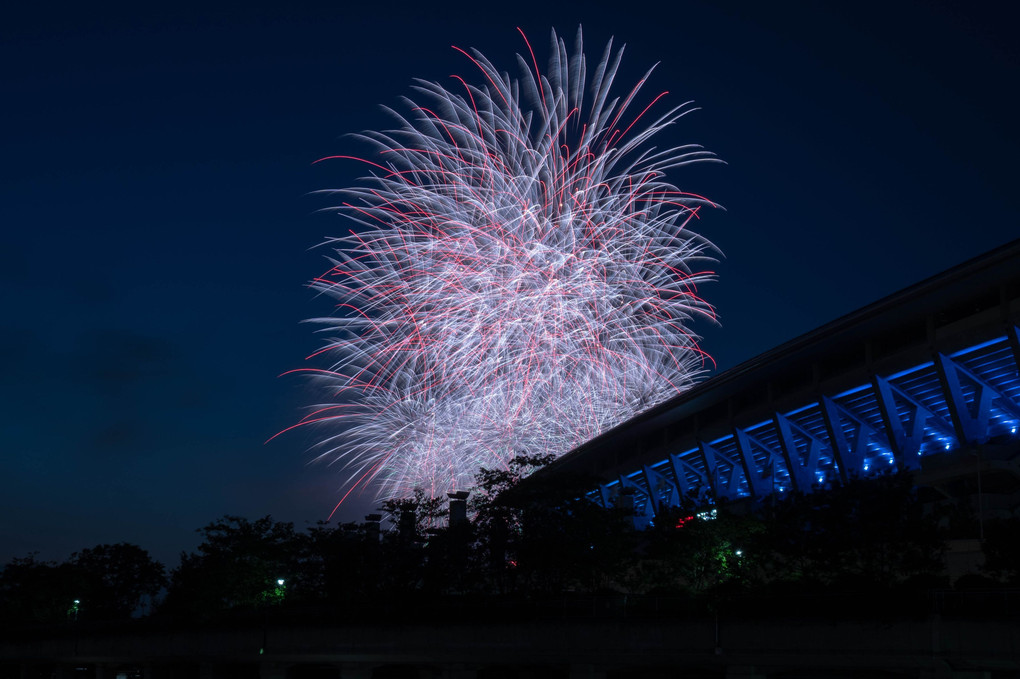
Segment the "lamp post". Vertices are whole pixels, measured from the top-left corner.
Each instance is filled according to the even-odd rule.
[[[267,646],[268,628],[268,618],[270,606],[275,605],[282,604],[284,600],[286,591],[286,580],[283,578],[277,578],[275,582],[275,588],[263,594],[263,633],[262,644],[259,650],[259,655],[264,655]]]

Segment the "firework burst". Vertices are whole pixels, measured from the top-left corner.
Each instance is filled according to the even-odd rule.
[[[373,147],[372,174],[358,187],[341,190],[343,213],[358,224],[347,236],[330,241],[336,250],[331,269],[312,283],[317,290],[340,301],[341,314],[321,320],[331,339],[320,353],[335,360],[328,370],[314,371],[328,398],[300,423],[325,427],[319,456],[347,467],[352,486],[374,485],[380,497],[402,496],[419,487],[434,494],[469,486],[479,467],[502,468],[516,453],[563,453],[689,387],[706,365],[690,326],[696,316],[712,317],[712,308],[697,295],[696,285],[712,276],[701,268],[710,244],[686,228],[709,201],[679,189],[665,179],[665,171],[713,157],[698,146],[651,148],[648,140],[691,110],[689,103],[652,115],[662,95],[635,104],[651,69],[623,98],[610,95],[622,53],[609,44],[589,78],[579,29],[572,54],[554,32],[549,67],[541,72],[529,44],[527,59],[518,55],[521,77],[513,79],[476,51],[461,51],[482,73],[476,86],[456,76],[452,90],[433,82],[415,81],[415,100],[405,99],[394,130],[358,135]]]

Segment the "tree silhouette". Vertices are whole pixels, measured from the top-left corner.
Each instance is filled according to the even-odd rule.
[[[88,616],[92,618],[115,619],[128,618],[144,604],[151,602],[163,586],[167,584],[164,566],[151,558],[147,551],[133,544],[119,543],[100,545],[74,553],[69,560],[80,590],[78,596],[82,601]]]
[[[196,553],[182,553],[180,565],[172,571],[167,598],[161,608],[164,612],[202,617],[233,609],[254,609],[274,598],[278,579],[287,580],[299,571],[301,548],[292,523],[276,522],[269,515],[253,521],[240,517],[227,515],[199,530],[204,538]]]

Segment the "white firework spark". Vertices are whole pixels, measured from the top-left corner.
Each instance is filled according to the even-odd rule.
[[[314,281],[314,288],[341,301],[342,314],[321,320],[332,338],[322,352],[336,361],[329,370],[316,372],[329,398],[299,424],[326,426],[320,457],[344,464],[353,487],[374,484],[380,497],[406,496],[418,487],[434,494],[469,486],[480,466],[499,470],[516,454],[560,454],[686,389],[705,367],[705,358],[689,325],[695,316],[713,317],[712,308],[697,295],[696,285],[712,276],[701,269],[711,244],[686,228],[708,200],[682,191],[665,179],[665,171],[714,157],[699,146],[649,147],[648,140],[691,110],[689,102],[650,118],[657,96],[639,110],[633,104],[651,69],[622,100],[609,94],[624,50],[613,51],[611,40],[589,80],[579,29],[572,55],[553,31],[550,64],[542,74],[529,45],[530,61],[518,55],[522,76],[513,80],[477,51],[463,52],[485,76],[476,87],[457,77],[456,92],[432,82],[416,81],[417,102],[405,98],[407,113],[391,112],[398,122],[396,130],[358,135],[374,147],[373,173],[361,186],[342,190],[342,212],[359,224],[348,236],[331,241],[337,250],[332,269]]]

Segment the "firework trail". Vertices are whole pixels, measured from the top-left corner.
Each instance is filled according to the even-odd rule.
[[[687,388],[704,369],[706,359],[689,327],[694,316],[712,317],[713,309],[696,294],[696,285],[712,276],[700,268],[711,245],[685,228],[708,200],[682,191],[665,179],[665,171],[714,157],[697,146],[650,148],[648,140],[691,110],[689,103],[652,116],[661,94],[640,106],[634,103],[650,72],[623,98],[610,95],[623,50],[613,51],[611,40],[589,79],[579,29],[572,54],[553,31],[550,66],[542,73],[528,44],[529,58],[518,56],[521,78],[513,79],[476,51],[462,52],[482,73],[476,86],[456,76],[451,90],[433,82],[415,81],[416,100],[404,99],[407,113],[390,112],[397,120],[396,130],[357,135],[374,147],[370,176],[358,187],[341,190],[343,213],[359,225],[348,236],[330,241],[337,248],[331,269],[312,283],[316,289],[339,300],[340,315],[319,320],[332,338],[320,353],[336,361],[329,370],[314,371],[328,398],[300,423],[322,426],[321,457],[346,466],[353,486],[375,485],[379,497],[406,496],[417,486],[433,494],[468,487],[479,468],[501,469],[514,454],[563,453]]]

